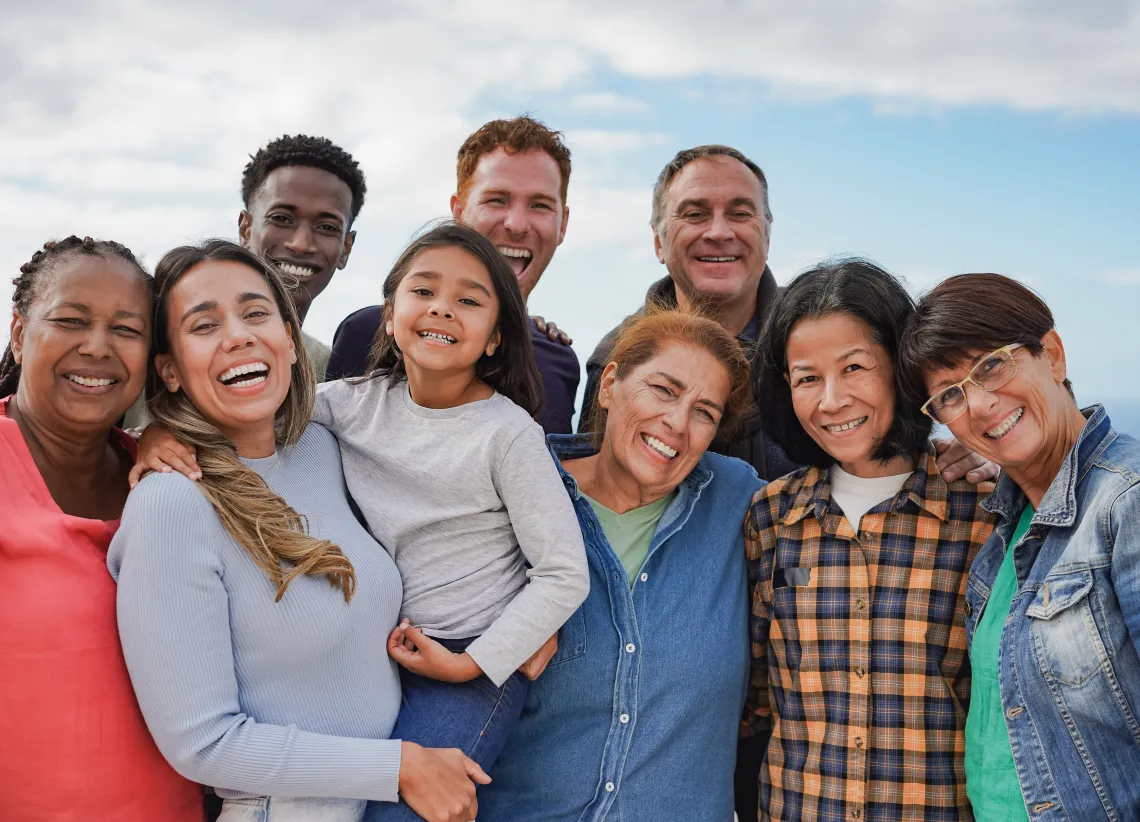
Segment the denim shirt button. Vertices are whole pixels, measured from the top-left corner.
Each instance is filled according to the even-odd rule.
[[[632,654],[636,651],[636,646],[632,643],[628,643],[625,647],[626,652]]]
[[[624,725],[628,723],[630,719],[629,715],[626,713],[622,713],[619,717],[620,723]]]
[[[648,574],[643,572],[640,576],[640,581],[645,582],[646,582],[648,578]]]
[[[1025,710],[1021,706],[1012,708],[1007,711],[1007,715],[1009,719],[1015,719]]]
[[[605,790],[611,793],[615,790],[615,786],[612,781],[605,784]]]
[[[967,601],[964,607],[966,616],[972,615],[972,607],[971,602]]]

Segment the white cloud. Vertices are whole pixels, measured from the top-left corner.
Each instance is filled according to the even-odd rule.
[[[1103,282],[1110,285],[1123,286],[1140,286],[1140,269],[1127,269],[1110,272],[1101,278]]]
[[[709,95],[708,106],[752,106],[756,79],[773,95],[818,99],[856,94],[874,99],[884,111],[926,111],[967,104],[992,104],[1022,109],[1140,113],[1140,14],[1135,0],[1097,0],[1079,5],[1057,0],[971,0],[937,4],[884,0],[775,3],[555,0],[540,5],[479,0],[339,4],[321,8],[291,0],[181,3],[121,0],[96,4],[22,4],[6,9],[0,42],[0,190],[0,269],[5,283],[43,240],[73,232],[119,238],[154,262],[164,250],[192,238],[235,232],[241,170],[250,152],[282,132],[325,134],[355,153],[368,174],[369,194],[352,263],[316,304],[307,326],[326,338],[348,310],[376,300],[383,275],[414,228],[444,212],[454,182],[455,149],[487,117],[516,114],[545,99],[568,101],[567,112],[619,119],[619,127],[569,131],[576,164],[569,239],[535,299],[554,304],[569,326],[597,323],[597,300],[589,296],[623,273],[623,300],[659,274],[646,225],[651,179],[632,181],[618,172],[630,153],[668,145],[667,117],[634,96],[598,87],[599,78],[616,72],[632,79],[692,78],[713,77],[742,80],[737,96]],[[792,251],[779,269],[789,273],[812,261],[813,253]],[[637,115],[654,126],[652,131],[620,118]]]
[[[614,115],[638,115],[646,113],[650,108],[645,101],[633,97],[612,92],[591,92],[577,95],[570,100],[570,107],[576,111],[588,113]]]

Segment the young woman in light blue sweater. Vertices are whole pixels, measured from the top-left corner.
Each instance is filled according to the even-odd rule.
[[[385,317],[366,378],[322,385],[313,417],[339,439],[345,480],[371,531],[391,553],[404,581],[403,620],[388,638],[388,653],[403,666],[404,702],[393,734],[432,747],[457,747],[488,770],[505,745],[525,702],[529,680],[538,676],[557,649],[556,633],[586,597],[590,583],[581,532],[539,425],[533,419],[542,399],[531,347],[526,309],[512,270],[495,246],[472,228],[445,222],[418,237],[398,259],[384,285]],[[365,818],[370,821],[416,819],[413,807],[372,802]]]
[[[384,646],[399,614],[402,592],[395,563],[356,520],[349,505],[337,442],[327,430],[308,422],[314,403],[313,375],[300,340],[296,312],[279,275],[256,256],[232,243],[214,241],[169,252],[157,266],[156,372],[150,375],[147,393],[151,413],[159,424],[196,449],[201,478],[196,485],[177,473],[149,475],[130,496],[107,560],[118,585],[119,626],[125,657],[145,719],[161,751],[181,774],[212,786],[224,797],[223,822],[306,820],[356,822],[369,799],[394,807],[398,795],[425,819],[464,822],[476,816],[474,781],[489,781],[480,767],[458,750],[437,750],[389,738],[401,704],[399,676]]]

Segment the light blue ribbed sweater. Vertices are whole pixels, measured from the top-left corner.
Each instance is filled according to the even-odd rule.
[[[311,535],[329,539],[341,548],[355,567],[357,591],[350,605],[325,577],[296,577],[279,603],[274,601],[275,587],[223,527],[213,508],[196,485],[177,473],[148,475],[130,495],[108,555],[108,566],[119,584],[118,616],[122,645],[133,684],[148,727],[165,757],[183,776],[214,787],[225,797],[248,795],[334,797],[396,801],[401,743],[388,739],[402,701],[397,669],[386,653],[386,637],[397,621],[402,596],[401,581],[390,555],[360,526],[350,509],[336,439],[322,427],[311,423],[299,442],[269,458],[243,461],[307,520]]]

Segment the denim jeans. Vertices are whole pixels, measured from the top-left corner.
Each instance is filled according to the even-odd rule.
[[[488,772],[500,754],[517,722],[528,694],[530,683],[522,674],[515,672],[500,689],[484,675],[465,683],[446,683],[401,670],[403,701],[391,738],[414,742],[427,748],[458,748]],[[364,822],[390,822],[394,820],[421,820],[402,799],[399,803],[369,802],[364,818]],[[451,651],[462,652],[473,639],[442,640],[437,640]]]
[[[225,799],[218,822],[361,822],[366,802],[361,800],[321,798],[260,797]]]

